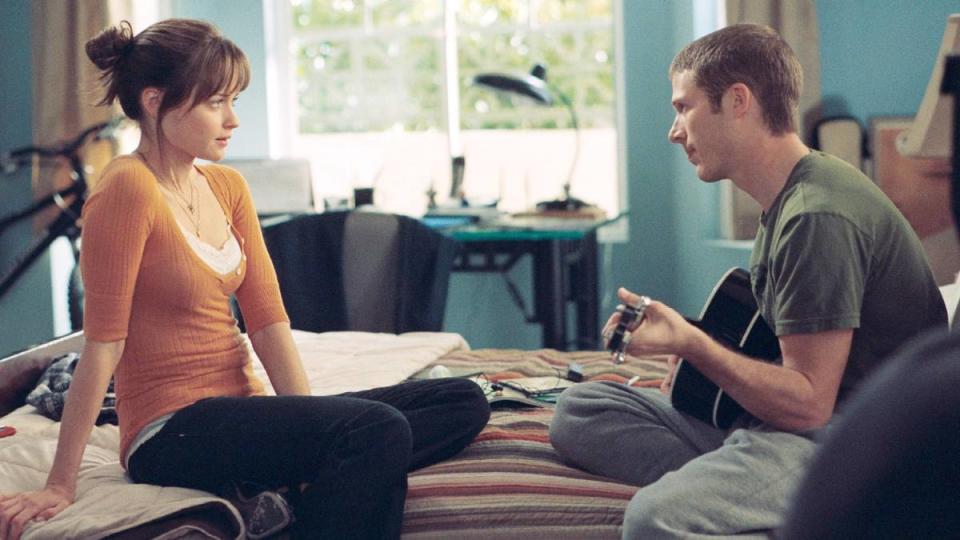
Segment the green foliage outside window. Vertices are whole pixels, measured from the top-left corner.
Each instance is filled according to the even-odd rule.
[[[291,0],[294,61],[301,133],[444,130],[443,61],[443,0]],[[539,107],[522,98],[517,98],[470,86],[473,75],[483,72],[523,73],[537,62],[548,67],[548,81],[574,102],[581,127],[611,127],[614,123],[615,90],[612,0],[459,0],[457,30],[461,128],[466,129],[569,129],[569,115],[563,107]]]

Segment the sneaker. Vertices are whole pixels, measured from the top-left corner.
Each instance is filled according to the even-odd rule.
[[[246,496],[240,486],[233,482],[228,488],[225,498],[235,506],[243,519],[246,531],[246,538],[253,540],[263,539],[280,532],[294,521],[292,509],[286,499],[279,492],[267,490],[260,491],[251,496]]]

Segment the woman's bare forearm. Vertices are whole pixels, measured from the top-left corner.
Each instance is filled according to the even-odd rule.
[[[300,356],[294,342],[289,324],[284,322],[268,325],[250,336],[250,341],[258,357],[266,370],[275,391],[279,395],[310,395],[310,389]]]
[[[71,381],[61,422],[57,449],[53,465],[47,479],[47,486],[63,488],[72,495],[75,491],[77,474],[93,425],[100,410],[110,380],[122,354],[124,341],[101,343],[87,341]]]

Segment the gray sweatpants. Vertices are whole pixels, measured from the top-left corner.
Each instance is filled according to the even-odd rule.
[[[643,486],[633,497],[626,510],[623,529],[623,539],[750,537],[766,538],[780,525],[794,488],[805,470],[816,446],[811,437],[774,430],[761,424],[747,428],[720,430],[675,410],[657,389],[635,389],[612,381],[577,384],[560,395],[550,430],[551,443],[566,461],[590,472]]]

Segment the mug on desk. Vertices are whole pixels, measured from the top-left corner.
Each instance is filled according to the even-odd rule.
[[[358,207],[366,205],[373,205],[374,188],[372,187],[354,188],[354,207]]]

